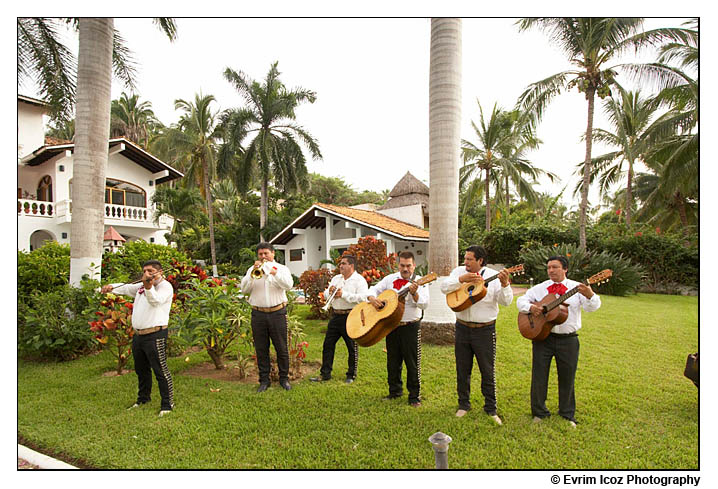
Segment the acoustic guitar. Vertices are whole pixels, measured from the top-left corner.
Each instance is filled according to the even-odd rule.
[[[404,313],[405,297],[409,290],[409,283],[397,293],[392,288],[384,291],[376,298],[384,304],[380,309],[376,309],[370,302],[359,303],[352,309],[347,318],[346,327],[348,336],[356,341],[358,345],[367,347],[375,344],[392,332],[399,324]],[[430,273],[415,282],[420,286],[432,282],[438,278],[437,273]]]
[[[453,311],[457,312],[462,311],[484,298],[487,293],[487,284],[493,280],[498,278],[498,274],[485,279],[483,282],[470,282],[461,284],[460,288],[446,295],[446,300],[447,304]],[[523,274],[525,265],[521,264],[507,269],[510,274]]]
[[[525,338],[536,341],[542,341],[548,336],[553,326],[561,324],[565,322],[568,316],[568,307],[563,303],[579,291],[578,286],[561,295],[555,294],[549,294],[540,301],[531,303],[541,306],[543,310],[542,314],[537,316],[530,313],[519,313],[518,318],[518,324],[519,330]],[[591,285],[607,282],[612,275],[612,270],[606,269],[587,279],[586,284]]]

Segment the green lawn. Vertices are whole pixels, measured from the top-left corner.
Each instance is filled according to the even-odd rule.
[[[154,383],[152,404],[127,412],[136,395],[136,376],[102,377],[102,373],[112,369],[112,358],[105,353],[62,364],[18,363],[18,434],[35,447],[99,468],[279,468],[430,469],[435,465],[428,437],[439,430],[452,436],[448,459],[451,468],[496,469],[660,469],[698,469],[698,391],[682,374],[687,353],[698,351],[698,298],[642,294],[627,298],[604,296],[601,310],[584,314],[576,387],[578,428],[574,430],[556,414],[539,425],[532,425],[529,404],[531,344],[517,333],[515,305],[501,309],[497,326],[497,387],[499,410],[505,425],[497,428],[483,412],[478,368],[473,369],[472,410],[463,418],[456,418],[455,366],[452,346],[424,345],[422,359],[422,408],[411,408],[404,399],[393,401],[380,400],[387,392],[384,342],[360,350],[358,380],[349,387],[342,382],[346,366],[346,349],[340,341],[335,360],[335,380],[318,385],[303,379],[288,393],[274,385],[262,395],[255,394],[256,385],[207,380],[181,374],[190,365],[209,360],[205,352],[168,360],[174,379],[176,410],[169,416],[158,419],[159,397]],[[309,361],[320,361],[324,322],[306,321]],[[554,368],[547,403],[553,413],[558,408]]]

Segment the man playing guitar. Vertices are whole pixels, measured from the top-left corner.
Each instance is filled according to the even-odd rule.
[[[471,374],[475,355],[481,375],[481,388],[484,399],[484,410],[498,426],[503,424],[497,413],[495,374],[495,363],[496,341],[495,323],[499,312],[499,304],[507,306],[512,304],[513,294],[510,284],[508,271],[504,269],[498,273],[499,281],[493,280],[488,284],[486,296],[466,309],[456,313],[455,351],[457,380],[458,406],[456,417],[462,417],[471,409],[470,395]],[[440,287],[442,292],[447,295],[468,282],[482,284],[485,279],[498,274],[485,266],[487,254],[483,247],[474,245],[467,248],[465,252],[464,265],[454,269],[448,277],[442,281]]]
[[[424,286],[418,287],[416,283],[411,283],[405,301],[404,312],[399,326],[386,336],[387,366],[389,393],[384,399],[388,400],[402,397],[402,381],[401,377],[402,363],[406,364],[407,374],[407,389],[409,393],[408,401],[411,406],[416,407],[421,406],[420,397],[421,345],[420,322],[423,310],[428,306],[429,296],[428,288]],[[384,304],[376,298],[384,291],[391,288],[398,292],[411,281],[415,282],[419,277],[414,277],[415,262],[413,253],[404,251],[399,254],[399,272],[388,275],[368,290],[367,299],[377,310],[382,308]]]
[[[532,341],[532,350],[531,408],[535,423],[551,415],[545,404],[547,395],[549,371],[552,357],[556,358],[558,382],[559,415],[568,420],[572,427],[576,427],[574,382],[579,354],[579,343],[577,331],[581,328],[581,307],[588,313],[597,310],[601,305],[600,297],[594,293],[590,286],[567,278],[568,259],[562,256],[552,256],[547,259],[547,270],[549,279],[531,288],[522,296],[517,299],[517,306],[520,313],[529,313],[539,317],[543,312],[543,308],[533,303],[540,301],[549,294],[563,295],[569,289],[577,287],[579,293],[564,301],[569,310],[566,321],[553,327],[547,338],[542,341]]]

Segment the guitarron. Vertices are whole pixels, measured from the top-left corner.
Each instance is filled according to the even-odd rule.
[[[446,300],[447,304],[453,311],[457,312],[462,311],[484,298],[487,293],[487,284],[493,280],[498,278],[497,274],[486,279],[481,283],[473,282],[461,284],[460,288],[446,295]],[[524,264],[519,264],[506,270],[511,274],[522,274],[524,270]]]
[[[404,313],[405,297],[409,290],[409,283],[403,289],[398,292],[390,289],[383,292],[376,298],[384,304],[380,309],[376,309],[371,303],[365,302],[357,304],[348,315],[346,323],[346,328],[348,336],[356,341],[358,345],[366,347],[374,345],[394,330],[399,324]],[[430,273],[415,282],[420,286],[432,282],[438,278],[436,273]]]
[[[518,329],[525,338],[536,341],[542,341],[547,337],[554,326],[564,323],[568,316],[568,307],[563,303],[568,299],[577,293],[579,289],[577,286],[560,296],[557,294],[549,294],[541,300],[533,303],[542,307],[543,311],[541,315],[535,316],[530,313],[519,313],[518,318]],[[587,285],[600,284],[608,281],[612,274],[612,270],[606,269],[588,278],[586,282]]]

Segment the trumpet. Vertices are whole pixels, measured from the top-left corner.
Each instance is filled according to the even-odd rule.
[[[264,269],[263,271],[263,266],[266,261],[267,260],[262,260],[262,265],[254,267],[251,272],[251,277],[254,279],[261,279],[265,274]]]
[[[325,305],[322,307],[322,311],[327,312],[331,306],[336,294],[341,288],[340,286],[337,286],[327,300]],[[341,285],[343,286],[343,281]]]

